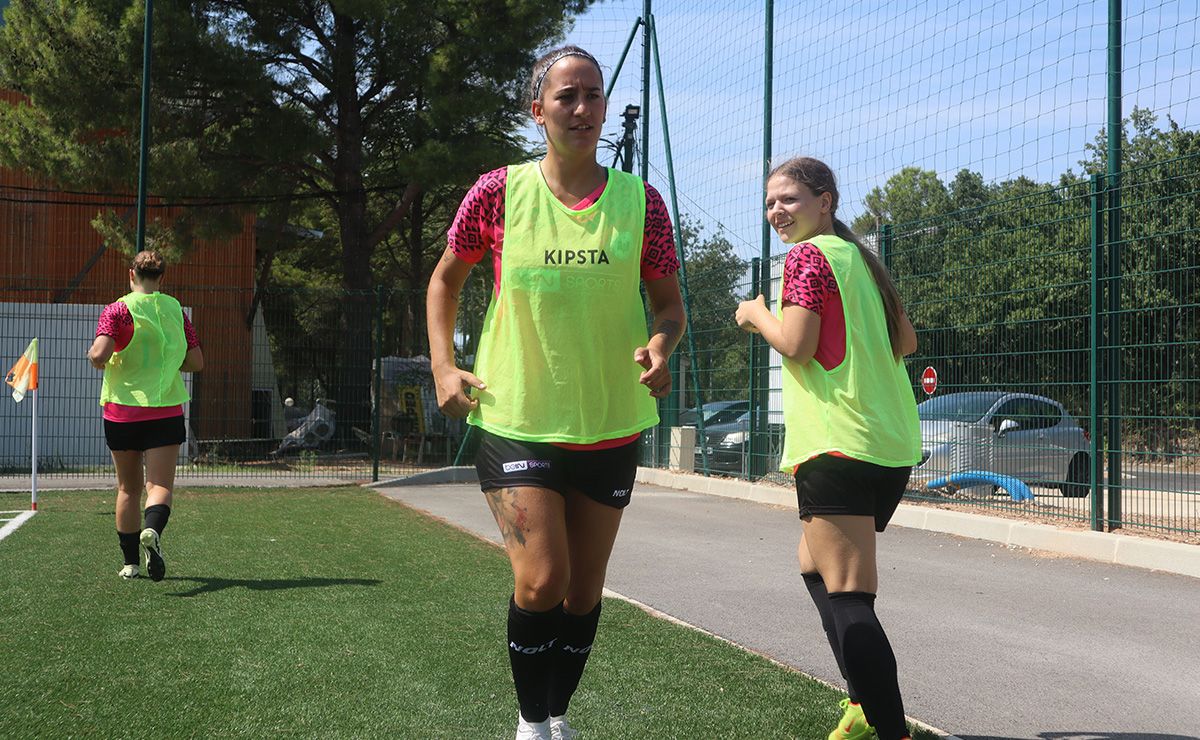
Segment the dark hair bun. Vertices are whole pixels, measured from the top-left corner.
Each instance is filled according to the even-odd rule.
[[[166,264],[165,260],[161,254],[154,250],[145,250],[137,254],[133,260],[132,266],[139,278],[157,278],[161,277],[165,270]]]

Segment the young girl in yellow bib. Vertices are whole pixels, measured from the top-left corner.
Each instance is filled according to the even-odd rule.
[[[682,334],[685,321],[671,227],[661,196],[637,177],[598,165],[596,151],[606,110],[601,70],[594,57],[576,46],[551,50],[534,65],[529,89],[531,115],[545,133],[548,152],[539,162],[510,166],[484,174],[464,199],[449,232],[449,245],[430,279],[427,304],[431,359],[441,411],[479,427],[482,439],[476,461],[480,484],[500,528],[514,573],[514,592],[508,607],[507,645],[520,710],[516,738],[570,738],[576,735],[564,717],[594,644],[608,559],[633,488],[641,431],[658,423],[656,400],[672,390],[667,360]],[[486,315],[473,373],[456,366],[452,341],[461,289],[473,264],[491,254],[496,287]],[[643,283],[655,318],[648,333],[639,286]]]
[[[191,322],[176,299],[159,291],[166,264],[159,252],[150,250],[137,253],[129,270],[129,292],[103,310],[88,357],[93,367],[104,372],[100,400],[103,410],[105,437],[116,468],[118,487],[114,514],[125,567],[118,574],[126,580],[139,577],[139,543],[145,551],[147,576],[160,582],[166,573],[160,540],[171,513],[176,463],[179,447],[186,439],[183,404],[190,400],[180,372],[199,372],[204,366],[203,352]],[[146,492],[144,519],[139,507],[143,486]]]
[[[829,736],[830,740],[898,740],[908,737],[894,654],[873,609],[877,590],[876,533],[883,531],[900,501],[913,466],[920,460],[920,434],[915,399],[902,358],[916,350],[916,335],[884,266],[835,215],[839,197],[832,171],[821,161],[804,157],[788,160],[773,170],[767,181],[766,217],[784,243],[793,245],[785,261],[777,313],[770,313],[762,296],[740,303],[735,320],[745,330],[758,333],[782,355],[785,440],[780,469],[794,474],[803,532],[798,549],[801,571],[849,690],[841,720]]]

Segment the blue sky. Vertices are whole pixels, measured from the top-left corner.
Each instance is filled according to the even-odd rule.
[[[803,153],[825,159],[838,174],[843,198],[838,215],[848,222],[861,213],[864,194],[906,165],[933,169],[947,182],[963,167],[981,173],[989,183],[1024,175],[1048,183],[1077,164],[1106,120],[1107,0],[1029,0],[1019,3],[972,0],[866,1],[847,3],[775,1],[773,151],[776,158]],[[681,211],[696,217],[711,231],[721,225],[742,256],[758,255],[761,248],[761,200],[764,30],[763,2],[658,0],[654,3]],[[1124,115],[1137,104],[1193,130],[1200,126],[1200,11],[1195,0],[1124,0]],[[642,5],[641,0],[600,2],[578,20],[566,39],[593,52],[611,72]],[[621,109],[640,100],[640,34],[613,91],[606,134],[616,139]],[[651,183],[669,195],[657,93],[651,104]]]

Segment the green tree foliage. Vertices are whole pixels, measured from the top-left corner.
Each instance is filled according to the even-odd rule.
[[[859,233],[874,232],[880,223],[908,223],[939,216],[950,210],[950,195],[936,173],[915,167],[906,167],[890,178],[882,189],[876,187],[866,195],[865,202],[869,208],[868,212],[853,221],[852,228]]]
[[[183,4],[160,4],[155,23],[153,138],[150,174],[153,192],[170,203],[187,203],[190,196],[222,201],[204,209],[187,209],[167,226],[158,223],[157,247],[188,249],[195,238],[218,235],[241,225],[239,204],[252,197],[277,192],[279,178],[317,145],[317,133],[298,109],[272,101],[273,80],[262,64],[237,47],[231,37]],[[0,86],[25,94],[29,104],[0,107],[0,163],[33,172],[66,187],[105,192],[132,192],[137,184],[141,85],[143,14],[140,4],[111,1],[61,3],[48,0],[19,0],[6,9],[6,25],[0,29]],[[118,249],[130,250],[128,208],[118,213],[101,214],[96,225]]]

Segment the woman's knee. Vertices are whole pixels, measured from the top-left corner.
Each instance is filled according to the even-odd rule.
[[[516,578],[514,591],[517,606],[530,611],[544,611],[552,608],[563,601],[567,593],[569,581],[567,572],[552,568],[532,573],[522,574]]]
[[[571,583],[564,600],[564,609],[572,614],[589,614],[601,600],[603,586],[596,588],[581,588]]]
[[[118,498],[127,498],[140,499],[144,486],[139,482],[128,482],[118,481],[117,490],[117,494]]]
[[[164,504],[171,505],[173,498],[173,492],[172,488],[164,485],[148,482],[146,486],[146,498],[147,506],[159,504]]]

